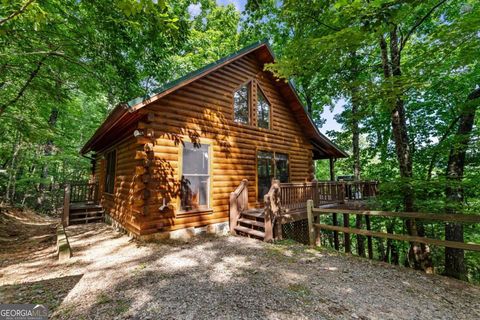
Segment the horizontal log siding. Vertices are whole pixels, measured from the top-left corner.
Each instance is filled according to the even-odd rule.
[[[141,129],[150,129],[154,131],[154,159],[149,170],[143,174],[149,176],[149,183],[140,185],[148,190],[148,200],[138,201],[146,207],[144,214],[138,216],[136,225],[142,234],[146,234],[157,231],[170,231],[188,227],[202,226],[208,224],[228,221],[228,207],[229,195],[240,183],[242,179],[249,179],[249,206],[256,207],[256,150],[270,150],[289,154],[291,182],[303,182],[312,178],[312,147],[305,137],[292,112],[277,89],[272,78],[263,71],[253,56],[247,56],[220,69],[149,105],[141,111],[155,114],[154,122],[141,121],[138,126]],[[165,189],[173,189],[178,181],[181,162],[179,151],[181,144],[177,145],[174,140],[186,136],[204,138],[212,141],[211,198],[212,213],[182,216],[175,214],[178,202],[175,198],[169,203],[174,206],[174,211],[168,210],[160,212],[159,208],[162,204],[163,197],[169,194]],[[258,81],[272,107],[271,131],[251,125],[241,125],[233,122],[233,91],[243,83],[251,79]],[[137,151],[136,159],[147,159],[146,153]],[[164,176],[158,172],[164,169],[167,162],[169,173]],[[256,105],[254,105],[253,115],[256,116]],[[165,187],[165,181],[169,181],[169,188]],[[161,168],[158,163],[164,164]]]
[[[135,139],[132,137],[108,149],[107,152],[114,149],[116,150],[116,174],[114,192],[113,194],[106,194],[104,191],[105,174],[106,162],[103,158],[106,152],[97,155],[97,164],[95,168],[95,176],[99,182],[99,190],[100,200],[105,212],[123,225],[127,230],[136,234],[140,234],[141,226],[141,221],[137,220],[136,216],[133,212],[133,200],[138,193],[136,184],[137,180],[135,174],[135,170],[137,163],[135,159],[136,151]]]

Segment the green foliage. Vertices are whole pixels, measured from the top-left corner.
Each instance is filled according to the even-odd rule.
[[[116,104],[150,92],[159,85],[183,75],[257,40],[268,38],[279,60],[266,68],[278,76],[291,78],[298,88],[302,99],[319,127],[325,123],[320,114],[339,100],[346,101],[345,109],[336,119],[343,127],[341,131],[327,133],[339,146],[352,154],[352,128],[355,121],[359,121],[361,175],[363,179],[375,179],[381,181],[381,195],[375,205],[382,209],[403,210],[402,192],[407,183],[414,191],[416,211],[441,213],[445,210],[445,175],[450,149],[460,142],[455,136],[460,112],[465,108],[467,95],[480,85],[480,38],[477,33],[480,22],[480,2],[475,0],[427,1],[395,0],[345,0],[333,1],[311,0],[249,0],[242,15],[232,5],[220,6],[213,0],[154,1],[150,0],[65,0],[14,0],[0,2],[0,186],[1,201],[13,204],[32,206],[47,212],[55,211],[61,199],[59,184],[69,180],[87,179],[91,160],[80,157],[78,151]],[[463,187],[465,202],[459,209],[468,214],[480,214],[480,165],[479,108],[468,151],[463,181],[457,183]],[[392,137],[391,114],[392,98],[404,100],[413,160],[413,178],[400,180],[397,157]],[[398,27],[401,44],[401,75],[387,79],[383,75],[379,37],[383,35],[389,47],[391,26]],[[480,282],[480,257],[474,253],[466,253],[470,280]],[[405,233],[404,225],[397,221],[372,219],[374,230],[386,230],[393,227],[395,233]],[[336,161],[336,175],[352,175],[354,159],[350,158]],[[317,161],[316,179],[329,180],[329,161]],[[480,226],[465,226],[465,240],[479,243]],[[443,237],[443,225],[425,225],[426,235],[434,237]],[[442,249],[434,248],[433,257],[440,272],[443,258]],[[401,262],[407,257],[407,244],[397,243]],[[376,258],[387,243],[375,239]],[[192,6],[198,9],[195,15],[188,12]],[[358,110],[352,108],[355,100]]]
[[[79,156],[78,151],[117,103],[148,93],[158,86],[238,49],[238,26],[241,16],[232,6],[220,7],[213,1],[179,1],[125,0],[105,1],[49,1],[6,1],[0,8],[0,131],[3,138],[0,144],[0,192],[3,202],[32,206],[42,211],[53,212],[60,206],[61,185],[64,181],[87,179],[90,171],[90,160]],[[191,18],[186,8],[192,4],[201,4],[201,15]]]

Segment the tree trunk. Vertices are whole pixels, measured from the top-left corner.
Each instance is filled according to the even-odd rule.
[[[404,207],[405,212],[414,212],[414,193],[411,184],[411,180],[413,176],[413,168],[412,153],[408,134],[402,89],[401,84],[397,83],[402,74],[401,69],[401,53],[399,49],[399,45],[400,41],[397,34],[397,28],[395,25],[389,33],[390,39],[390,59],[388,53],[388,47],[384,37],[380,36],[380,44],[382,62],[384,77],[390,84],[388,95],[388,102],[391,106],[391,123],[393,136],[397,158],[399,165],[400,177],[402,180],[402,188]],[[418,243],[411,243],[409,258],[413,266],[417,269],[422,269],[429,273],[433,272],[433,267],[428,246],[422,245]],[[418,236],[417,225],[414,219],[406,221],[408,233],[413,236]]]
[[[14,143],[12,149],[12,158],[10,166],[8,182],[7,182],[5,198],[5,202],[9,204],[13,203],[15,195],[16,174],[17,172],[16,168],[17,166],[17,158],[21,147],[20,132],[16,131]]]
[[[44,203],[46,186],[45,181],[48,177],[49,171],[48,163],[44,163],[42,168],[41,175],[41,181],[39,185],[39,193],[37,197],[37,209],[42,209]],[[54,145],[53,141],[50,137],[44,145],[43,150],[43,154],[46,158],[52,154]],[[58,117],[58,112],[59,112],[57,108],[52,108],[48,122],[51,129],[55,127]]]
[[[359,139],[360,135],[359,124],[359,105],[358,88],[354,85],[351,90],[351,102],[352,106],[351,115],[352,143],[353,154],[354,164],[354,180],[357,181],[361,180],[361,169],[360,156]],[[365,248],[365,237],[361,235],[356,235],[357,243],[357,252],[359,256],[366,257]],[[356,80],[358,75],[358,71],[356,67],[356,54],[354,51],[351,55],[352,61],[354,61],[354,65],[352,68],[352,80]],[[356,228],[361,229],[363,225],[363,215],[356,215]]]
[[[475,115],[480,96],[480,88],[473,91],[468,97],[467,102],[461,112],[458,129],[455,135],[455,142],[450,150],[446,173],[447,182],[446,187],[446,213],[453,214],[461,213],[464,202],[464,197],[462,183],[465,165],[466,154],[473,127]],[[449,248],[445,248],[445,274],[452,277],[465,280],[467,273],[466,267],[464,261],[464,251],[460,249]],[[451,241],[464,242],[463,225],[459,223],[446,223],[445,228],[445,239]]]

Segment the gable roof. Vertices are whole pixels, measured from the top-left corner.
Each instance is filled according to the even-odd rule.
[[[237,60],[252,52],[263,63],[270,63],[274,62],[274,55],[267,41],[265,40],[253,44],[219,60],[205,66],[182,77],[168,83],[156,89],[150,94],[135,98],[125,103],[121,103],[114,108],[107,118],[94,134],[87,142],[81,150],[81,154],[85,154],[91,151],[95,151],[100,150],[99,146],[107,143],[111,145],[114,141],[106,136],[109,132],[111,137],[117,137],[116,141],[130,131],[125,129],[127,129],[143,116],[137,111],[145,106],[175,91],[200,78],[204,77],[227,64]],[[291,108],[297,120],[301,125],[314,148],[314,159],[337,158],[341,158],[348,157],[348,154],[341,149],[320,132],[305,109],[293,85],[290,81],[276,81],[276,84],[279,88],[286,101]]]

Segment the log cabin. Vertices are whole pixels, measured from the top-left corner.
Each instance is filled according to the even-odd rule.
[[[292,84],[284,79],[279,79],[263,68],[265,64],[274,62],[274,55],[266,41],[256,43],[159,88],[151,94],[117,105],[81,150],[81,154],[91,156],[93,160],[93,180],[98,187],[98,198],[107,220],[139,238],[171,238],[188,236],[203,232],[221,233],[229,231],[268,240],[273,239],[275,220],[266,221],[265,217],[280,201],[267,196],[276,194],[274,185],[292,186],[282,197],[298,198],[300,193],[291,191],[299,186],[305,190],[305,184],[314,180],[314,159],[333,159],[347,157],[346,153],[321,134],[303,106]],[[302,200],[307,200],[305,191]]]

